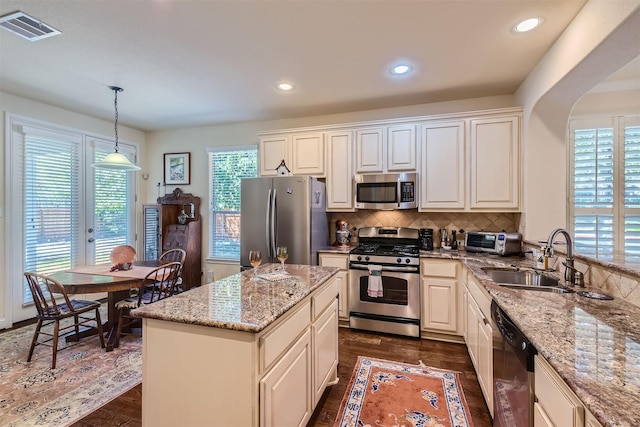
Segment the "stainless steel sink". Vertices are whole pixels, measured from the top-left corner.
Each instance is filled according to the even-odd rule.
[[[559,286],[559,282],[557,279],[532,271],[507,270],[499,269],[490,269],[488,268],[483,271],[494,281],[500,284],[512,284],[530,286],[546,287],[550,286],[552,287]]]
[[[558,293],[562,294],[566,293],[570,293],[575,292],[570,289],[559,286],[530,286],[524,285],[502,284],[498,283],[499,286],[507,288],[523,290],[541,291],[542,292]]]
[[[574,291],[562,286],[559,280],[555,278],[541,274],[535,271],[527,270],[522,271],[515,269],[511,269],[487,267],[482,269],[487,275],[492,280],[500,286],[514,289],[529,290],[557,293],[570,293]]]

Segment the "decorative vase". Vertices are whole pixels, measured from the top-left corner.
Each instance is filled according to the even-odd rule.
[[[188,217],[183,208],[177,218],[179,223],[183,225],[187,223]]]

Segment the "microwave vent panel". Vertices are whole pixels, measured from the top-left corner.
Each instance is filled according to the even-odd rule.
[[[1,27],[9,31],[30,41],[35,41],[61,34],[61,32],[50,26],[22,12],[16,12],[0,17],[0,27]]]

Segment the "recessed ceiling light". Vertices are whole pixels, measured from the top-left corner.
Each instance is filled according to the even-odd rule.
[[[291,84],[287,83],[279,83],[277,86],[278,89],[282,91],[289,91],[293,89],[295,87]]]
[[[408,73],[411,69],[412,68],[408,65],[404,64],[400,64],[393,66],[391,70],[391,73],[395,75],[402,75]]]
[[[542,24],[543,20],[542,18],[532,18],[521,21],[513,27],[512,31],[516,33],[521,33],[530,31],[538,27]]]

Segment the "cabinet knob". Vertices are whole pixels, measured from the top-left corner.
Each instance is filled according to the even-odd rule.
[[[95,241],[96,240],[92,237],[87,240],[87,241],[91,243]]]

